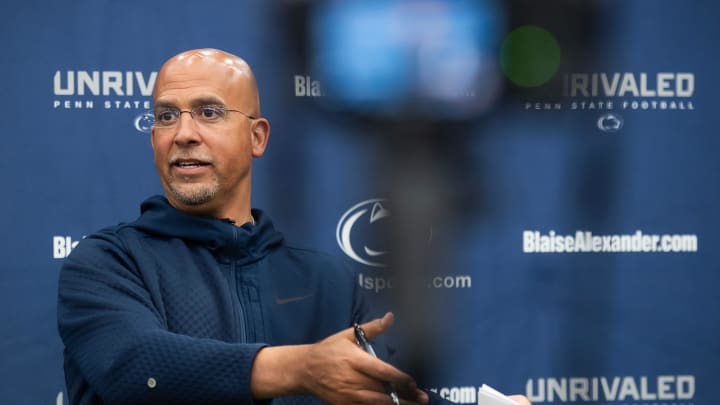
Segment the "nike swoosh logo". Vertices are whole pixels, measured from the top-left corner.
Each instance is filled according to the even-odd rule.
[[[275,300],[276,304],[281,305],[289,303],[303,300],[308,298],[314,295],[314,293],[309,293],[311,294],[300,296],[284,298],[279,298],[276,294]]]

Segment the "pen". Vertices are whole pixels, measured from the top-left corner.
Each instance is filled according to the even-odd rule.
[[[361,346],[366,352],[373,356],[377,358],[377,356],[373,348],[367,339],[363,330],[358,323],[354,323],[354,332],[356,339],[357,344]],[[399,405],[399,398],[397,394],[393,389],[389,382],[385,381],[383,384],[386,391],[392,399],[394,405]]]

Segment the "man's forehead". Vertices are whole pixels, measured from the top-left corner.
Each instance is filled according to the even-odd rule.
[[[238,76],[250,75],[250,69],[247,63],[242,59],[236,56],[223,51],[212,49],[198,49],[183,52],[171,58],[165,63],[161,69],[161,73],[181,69],[197,69],[201,70],[206,69],[221,69]]]
[[[241,58],[223,51],[212,49],[197,49],[183,52],[171,58],[163,65],[158,74],[153,93],[154,102],[164,102],[176,104],[193,104],[198,99],[205,99],[213,97],[236,106],[241,106],[255,114],[259,114],[259,98],[254,76],[248,64]]]

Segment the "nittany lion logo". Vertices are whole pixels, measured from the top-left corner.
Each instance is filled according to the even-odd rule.
[[[137,130],[142,133],[149,134],[151,130],[154,123],[154,115],[150,112],[144,112],[137,115],[134,120],[134,125]]]
[[[610,113],[606,113],[600,117],[597,122],[597,128],[605,132],[616,132],[620,130],[623,126],[623,120],[621,116],[617,114]]]
[[[369,266],[380,267],[386,266],[382,259],[388,252],[373,246],[371,242],[372,238],[363,237],[361,236],[378,232],[371,232],[370,229],[378,227],[384,218],[386,218],[390,215],[390,211],[383,206],[384,199],[378,198],[367,200],[356,204],[343,214],[336,229],[336,239],[342,251],[355,261]],[[372,241],[378,244],[377,238]],[[359,228],[364,228],[364,230],[358,232]],[[356,249],[356,246],[361,246],[361,249]],[[358,240],[363,240],[366,242],[358,242]]]

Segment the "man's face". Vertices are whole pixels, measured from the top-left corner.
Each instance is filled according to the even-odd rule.
[[[169,127],[155,126],[152,131],[152,142],[155,163],[167,198],[177,208],[211,215],[237,205],[240,199],[249,198],[250,186],[250,169],[253,156],[260,156],[265,148],[258,150],[254,133],[257,123],[241,113],[228,112],[226,118],[210,124],[200,122],[187,113],[181,113],[176,124]],[[154,97],[156,111],[168,109],[191,110],[199,106],[219,105],[229,109],[234,109],[253,115],[258,108],[246,78],[222,62],[211,58],[194,57],[170,62],[163,67],[157,79]]]

